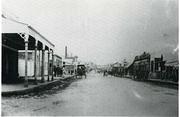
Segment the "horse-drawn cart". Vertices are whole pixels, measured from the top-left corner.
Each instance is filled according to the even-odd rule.
[[[78,79],[78,77],[82,78],[84,75],[86,79],[86,69],[85,65],[78,65],[77,67],[77,71],[76,75]]]

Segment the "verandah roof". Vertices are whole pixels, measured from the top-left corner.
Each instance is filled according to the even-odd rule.
[[[38,41],[42,42],[43,44],[44,45],[45,45],[52,49],[56,46],[53,44],[42,35],[31,26],[27,24],[17,21],[13,19],[8,18],[2,15],[2,33],[25,33],[30,35],[36,39]]]

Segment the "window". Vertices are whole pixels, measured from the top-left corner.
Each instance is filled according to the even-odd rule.
[[[25,53],[24,52],[20,52],[18,53],[19,59],[25,59]]]
[[[19,52],[18,55],[19,59],[25,59],[25,52]],[[33,60],[33,53],[32,52],[28,52],[28,60]]]
[[[32,52],[28,52],[28,60],[32,60],[33,57]]]

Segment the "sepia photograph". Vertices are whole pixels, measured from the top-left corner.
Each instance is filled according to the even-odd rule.
[[[1,116],[129,116],[145,117],[148,116],[155,117],[159,116],[164,117],[178,117],[179,79],[179,4],[179,0],[2,0],[1,5],[1,89]]]

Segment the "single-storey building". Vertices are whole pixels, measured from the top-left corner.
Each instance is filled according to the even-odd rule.
[[[53,44],[48,40],[41,34],[31,26],[27,24],[8,17],[4,15],[2,15],[2,82],[5,83],[13,83],[17,81],[18,81],[19,76],[18,65],[18,51],[23,49],[25,53],[24,56],[25,61],[24,66],[25,73],[24,80],[25,83],[24,86],[28,86],[28,51],[30,50],[34,51],[34,76],[35,82],[36,84],[37,76],[37,52],[38,50],[40,55],[41,53],[41,63],[42,61],[41,71],[42,83],[44,80],[44,62],[46,51],[48,54],[48,63],[49,63],[50,55],[51,54],[53,61],[53,55],[55,45]],[[48,73],[48,80],[49,78],[49,71]],[[48,65],[48,72],[49,70],[49,64]],[[52,76],[52,81],[53,79],[53,74]]]

